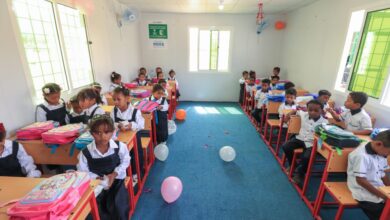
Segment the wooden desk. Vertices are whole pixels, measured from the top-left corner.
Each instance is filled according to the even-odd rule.
[[[309,91],[306,90],[301,88],[297,88],[296,90],[297,92],[297,96],[304,96],[310,93],[309,92]]]
[[[113,110],[115,106],[113,105],[102,105],[101,107],[105,112],[106,114],[110,114]]]
[[[9,201],[22,198],[28,193],[45,178],[36,178],[14,177],[0,177],[0,204],[3,204]],[[100,180],[92,180],[90,186],[80,199],[76,206],[70,214],[69,219],[85,219],[91,211],[95,220],[99,220],[98,210],[94,193],[94,188],[99,184]],[[0,208],[0,220],[4,220],[9,219],[9,216],[6,214],[7,210],[11,205],[7,205],[7,206]]]

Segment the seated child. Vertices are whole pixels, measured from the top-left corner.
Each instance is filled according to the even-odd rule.
[[[291,88],[285,91],[285,102],[280,105],[278,110],[279,114],[279,118],[282,119],[283,115],[283,111],[286,110],[296,110],[297,105],[296,105],[295,101],[296,95],[297,93],[295,89]],[[282,127],[287,127],[287,121],[286,120]]]
[[[32,157],[28,155],[22,145],[15,141],[7,140],[6,137],[6,131],[3,123],[0,123],[0,176],[31,177],[35,177],[37,178],[41,176],[41,172],[37,168],[34,162]]]
[[[270,94],[270,87],[269,89],[270,84],[270,80],[268,79],[263,79],[261,85],[261,89],[256,92],[255,99],[257,103],[255,108],[252,112],[252,115],[258,123],[261,123],[261,121],[263,105],[267,103],[264,102],[267,100],[267,94]]]
[[[110,76],[111,82],[111,84],[109,88],[109,92],[111,92],[117,87],[122,86],[121,77],[122,76],[118,73],[114,72],[112,72]]]
[[[354,133],[356,135],[369,135],[372,130],[372,124],[371,119],[367,112],[362,108],[366,103],[368,99],[367,93],[362,92],[351,92],[348,96],[344,104],[345,108],[349,109],[339,115],[331,108],[326,109],[332,114],[333,118],[337,121],[342,121],[346,124],[343,128]]]
[[[179,86],[178,80],[175,78],[176,74],[174,70],[172,68],[169,72],[168,80],[173,81],[177,82],[176,83],[176,95],[175,93],[177,100],[180,97]]]
[[[108,105],[107,99],[106,98],[104,94],[101,94],[102,88],[101,84],[97,82],[95,82],[91,84],[91,86],[92,88],[97,90],[100,95],[102,103],[99,103],[103,105]]]
[[[331,96],[331,93],[327,90],[321,90],[318,92],[318,96],[317,100],[321,102],[324,106],[324,110],[325,110],[329,108],[331,107],[329,106],[328,102]]]
[[[156,67],[155,71],[156,73],[156,77],[158,77],[158,74],[163,72],[161,67]]]
[[[153,87],[152,94],[149,98],[143,99],[146,100],[153,101],[158,103],[160,105],[157,107],[156,114],[157,114],[156,121],[157,144],[158,143],[166,142],[168,138],[168,116],[167,112],[169,108],[169,105],[165,97],[163,97],[164,93],[164,88],[159,84],[155,84]]]
[[[272,73],[271,78],[272,80],[272,76],[278,76],[279,77],[280,71],[280,67],[274,67],[273,70],[273,75]],[[279,81],[281,79],[277,80]]]
[[[167,85],[167,83],[165,79],[159,79],[158,84],[160,84],[164,89],[164,93],[163,97],[168,97],[168,90],[166,89]],[[168,102],[169,104],[169,99]]]
[[[100,95],[95,89],[89,88],[87,88],[80,91],[77,96],[77,99],[79,102],[80,107],[83,109],[83,113],[84,117],[86,117],[83,122],[87,122],[89,121],[96,115],[104,115],[105,111],[97,104],[101,102]]]
[[[348,155],[348,168],[347,172],[348,176],[347,179],[348,187],[351,192],[354,199],[358,201],[360,207],[370,219],[379,219],[384,208],[387,196],[377,189],[378,187],[385,186],[390,186],[390,181],[384,171],[389,168],[386,157],[390,154],[390,130],[380,132],[370,143],[365,142],[363,143]]]
[[[73,96],[70,100],[70,104],[72,108],[72,110],[69,114],[68,116],[69,118],[69,122],[70,124],[79,123],[87,123],[87,121],[85,121],[85,116],[83,113],[83,111],[79,104],[79,102],[77,98],[77,94],[76,96]]]
[[[248,71],[243,71],[242,76],[239,80],[240,87],[239,102],[242,106],[243,102],[244,96],[245,87],[245,83],[248,78],[249,74]]]
[[[256,88],[255,79],[254,77],[249,77],[248,83],[247,81],[245,84],[245,89],[248,94],[249,92],[249,94],[252,98],[253,94],[253,88]]]
[[[139,70],[139,73],[137,74],[143,73],[145,75],[145,79],[148,81],[150,81],[150,78],[145,67],[141,67]]]
[[[276,88],[276,86],[280,79],[280,77],[276,75],[275,75],[271,77],[271,84],[270,86],[271,90],[275,90]]]
[[[36,121],[39,122],[51,120],[57,122],[61,125],[65,125],[68,121],[66,103],[60,98],[61,94],[61,89],[59,85],[54,83],[48,83],[43,86],[42,89],[44,99],[44,103],[37,106],[36,111]]]
[[[326,119],[322,117],[323,109],[323,105],[317,100],[310,100],[307,104],[307,112],[301,111],[293,111],[286,115],[287,122],[290,118],[290,116],[295,114],[300,116],[301,120],[301,126],[298,136],[294,137],[281,146],[285,154],[289,164],[291,167],[294,151],[296,149],[302,148],[304,150],[302,155],[301,160],[297,168],[298,174],[294,175],[293,179],[297,184],[301,185],[303,181],[304,175],[305,175],[310,157],[312,147],[314,138],[314,128],[318,125],[329,122]],[[289,168],[286,169],[289,171]]]
[[[287,90],[293,88],[295,88],[295,84],[292,82],[286,82],[284,85],[284,89]]]
[[[163,72],[159,72],[158,74],[157,72],[157,80],[164,79],[166,79],[164,77],[164,73]]]
[[[249,74],[249,78],[254,78],[256,81],[256,72],[252,70],[250,70]]]
[[[96,115],[91,121],[89,125],[94,141],[79,153],[77,168],[79,171],[88,172],[90,177],[93,179],[104,179],[108,180],[108,184],[96,199],[98,204],[99,214],[101,219],[116,219],[127,220],[129,217],[129,195],[124,183],[128,167],[130,163],[130,158],[127,146],[121,142],[112,140],[114,129],[114,123],[110,117],[106,115]]]
[[[140,72],[138,75],[138,77],[135,81],[137,84],[137,86],[147,86],[149,84],[146,78],[146,76],[144,72]]]

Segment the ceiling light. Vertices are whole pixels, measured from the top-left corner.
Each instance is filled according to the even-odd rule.
[[[218,6],[219,10],[223,10],[224,9],[224,5],[222,4],[221,4]]]

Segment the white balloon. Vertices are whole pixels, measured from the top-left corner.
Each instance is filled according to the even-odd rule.
[[[154,149],[154,154],[157,159],[161,161],[165,161],[167,158],[169,154],[169,150],[167,146],[167,145],[160,143],[162,144],[157,145]]]
[[[234,160],[236,156],[236,152],[235,152],[234,148],[233,148],[230,146],[225,146],[220,149],[219,154],[222,160],[224,160],[226,162],[230,162]]]

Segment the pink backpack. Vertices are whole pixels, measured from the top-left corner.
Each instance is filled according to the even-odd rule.
[[[68,173],[60,174],[44,180],[29,192],[24,198],[20,200],[8,209],[7,212],[11,219],[36,220],[44,220],[51,219],[60,220],[67,219],[73,209],[77,204],[81,197],[89,187],[90,179],[87,173],[83,172],[70,172]]]
[[[17,139],[22,140],[37,140],[41,139],[41,134],[55,127],[53,121],[48,121],[44,122],[36,122],[30,125],[20,129],[16,132]]]
[[[151,95],[151,91],[142,89],[134,89],[136,90],[131,90],[131,92],[130,92],[132,97],[141,98],[145,98]]]
[[[42,133],[42,139],[45,144],[49,144],[58,145],[70,143],[74,141],[85,129],[85,126],[82,124],[69,124],[67,125],[61,126],[57,128],[55,128],[44,133]]]
[[[138,84],[137,86],[137,83],[124,83],[124,87],[129,88],[127,89],[137,88]]]
[[[159,104],[153,101],[144,100],[140,102],[139,102],[137,106],[135,107],[142,112],[149,112],[149,113],[154,111],[159,105]]]

